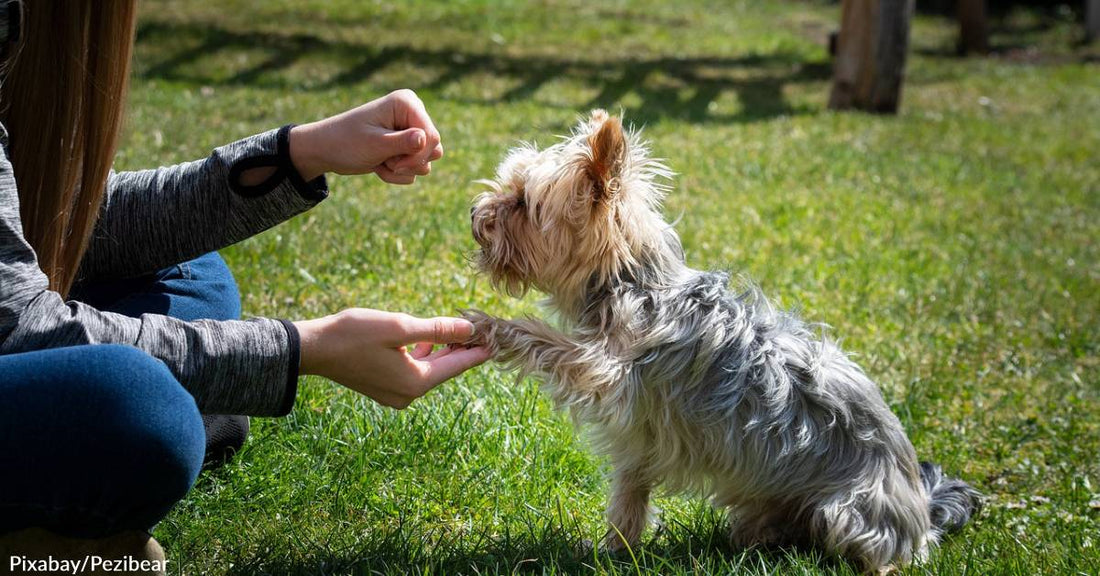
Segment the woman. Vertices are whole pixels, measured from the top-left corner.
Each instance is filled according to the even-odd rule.
[[[119,173],[109,171],[121,123],[134,31],[134,2],[41,2],[0,10],[0,38],[7,60],[0,90],[0,121],[0,434],[0,552],[59,557],[93,552],[105,557],[164,558],[147,533],[190,488],[218,431],[205,432],[200,414],[284,415],[292,409],[299,374],[320,374],[389,406],[403,408],[436,385],[487,359],[485,350],[432,346],[464,341],[473,329],[467,321],[451,318],[423,319],[360,308],[301,323],[260,318],[240,321],[237,288],[216,251],[310,208],[328,195],[324,173],[375,174],[388,183],[410,184],[443,154],[438,134],[418,97],[402,90],[321,122],[272,130],[216,149],[206,160],[148,171]]]

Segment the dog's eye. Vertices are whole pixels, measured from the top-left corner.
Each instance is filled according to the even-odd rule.
[[[516,207],[520,209],[525,209],[526,207],[526,199],[524,195],[519,195],[517,198],[516,203]]]

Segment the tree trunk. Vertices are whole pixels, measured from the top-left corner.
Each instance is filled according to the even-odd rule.
[[[1090,41],[1095,41],[1100,39],[1100,0],[1086,0],[1086,38]]]
[[[896,113],[900,103],[908,45],[910,21],[915,0],[844,0],[842,6],[841,26],[834,65],[834,82],[828,107],[836,110],[855,109],[881,113]]]
[[[958,46],[958,51],[960,55],[971,54],[985,54],[989,52],[986,0],[958,0],[958,17],[960,28],[960,34]]]

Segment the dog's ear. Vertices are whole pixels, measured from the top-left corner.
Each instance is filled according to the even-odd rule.
[[[592,155],[589,160],[588,173],[593,182],[593,202],[601,202],[613,198],[620,188],[620,179],[627,153],[627,143],[620,118],[610,117],[602,110],[597,110],[592,113],[591,123],[598,126],[587,139]]]

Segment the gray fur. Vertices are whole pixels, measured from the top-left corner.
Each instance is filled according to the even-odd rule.
[[[539,162],[566,164],[572,148],[581,148],[602,117],[594,113],[591,125],[582,125],[573,139],[527,160],[522,173],[502,169],[499,179],[517,190],[497,186],[497,196],[482,198],[474,212],[475,237],[493,257],[481,260],[491,274],[510,274],[509,283],[533,284],[549,293],[565,324],[561,330],[535,319],[502,320],[474,311],[466,315],[477,326],[477,339],[494,349],[497,361],[512,369],[539,377],[556,403],[594,431],[597,449],[610,456],[614,469],[608,515],[611,526],[604,545],[612,550],[637,544],[649,518],[649,497],[655,488],[703,495],[730,512],[734,540],[741,545],[808,543],[853,560],[870,572],[921,558],[942,533],[961,526],[977,508],[977,492],[961,481],[944,479],[938,467],[921,468],[900,423],[866,374],[819,328],[773,306],[755,289],[733,293],[726,274],[688,269],[676,233],[660,219],[663,230],[636,231],[656,221],[635,205],[618,213],[635,216],[602,219],[624,228],[600,237],[620,238],[634,247],[618,266],[603,265],[576,294],[562,292],[560,277],[593,258],[580,251],[592,226],[565,231],[563,222],[536,222],[542,229],[556,232],[514,242],[507,235],[526,231],[518,220],[504,227],[497,219],[531,217],[507,212],[501,194],[527,194],[524,205],[563,195],[539,192],[556,186],[583,189],[577,182],[536,181],[547,173],[558,179],[583,178],[583,172],[539,169]],[[628,171],[650,165],[632,138],[633,151],[622,172],[613,175],[624,183],[618,202],[653,205],[660,188],[648,185],[652,179]],[[554,267],[545,254],[569,253],[569,263]],[[565,247],[531,246],[548,240],[573,243]],[[525,257],[524,250],[536,250],[541,259]]]
[[[983,502],[981,494],[963,481],[946,477],[940,466],[927,462],[921,462],[920,467],[921,478],[926,492],[931,495],[930,510],[931,521],[938,535],[959,531],[975,515],[981,510]]]

